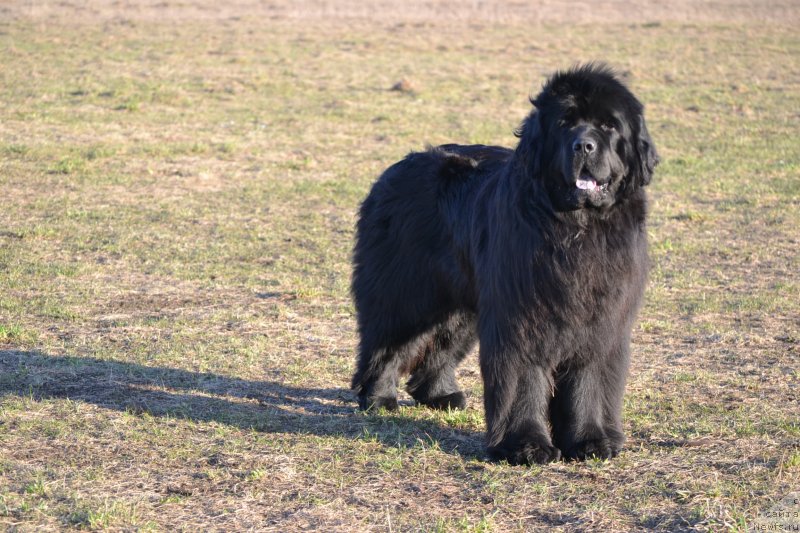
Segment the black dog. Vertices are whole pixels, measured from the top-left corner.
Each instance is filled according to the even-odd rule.
[[[649,183],[658,158],[645,126],[642,105],[606,66],[589,65],[554,74],[533,102],[535,108],[516,133],[520,140],[516,149],[478,145],[445,145],[409,155],[383,173],[362,205],[357,230],[352,291],[357,309],[361,346],[353,382],[361,408],[396,408],[398,378],[410,373],[407,390],[419,403],[435,408],[463,408],[466,400],[455,379],[455,368],[479,339],[490,456],[514,463],[543,463],[563,457],[575,459],[616,457],[624,441],[621,420],[622,401],[629,361],[630,331],[643,294],[648,266],[645,221],[647,207],[644,186]]]

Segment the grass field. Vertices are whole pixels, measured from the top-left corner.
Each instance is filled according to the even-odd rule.
[[[661,12],[662,21],[627,13],[585,23],[505,17],[498,6],[491,17],[381,12],[337,16],[334,2],[293,12],[248,11],[243,1],[217,15],[209,1],[182,18],[160,4],[114,10],[115,2],[78,3],[78,23],[64,2],[49,9],[34,2],[0,9],[0,527],[21,531],[68,529],[330,531],[743,530],[800,484],[800,42],[798,8],[785,1],[775,12],[754,0],[725,11]],[[514,144],[512,132],[529,109],[528,98],[552,71],[590,58],[607,60],[623,74],[647,108],[650,129],[663,158],[651,189],[651,277],[633,342],[634,361],[625,404],[626,451],[614,461],[525,468],[487,462],[483,449],[482,387],[475,353],[459,371],[470,402],[465,412],[433,413],[409,402],[393,414],[359,414],[348,387],[357,339],[348,291],[355,211],[380,170],[409,151],[444,142]],[[404,78],[406,91],[388,90]]]

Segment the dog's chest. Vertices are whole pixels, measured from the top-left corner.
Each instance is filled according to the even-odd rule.
[[[626,235],[614,234],[590,234],[578,237],[565,245],[544,248],[532,262],[530,305],[547,308],[552,313],[581,323],[588,326],[604,316],[626,314],[633,302],[637,301],[643,292],[647,268],[646,243],[643,232],[632,232]]]

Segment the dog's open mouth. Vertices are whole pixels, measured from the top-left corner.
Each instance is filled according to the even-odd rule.
[[[608,183],[604,183],[599,185],[592,175],[585,169],[581,171],[580,176],[576,180],[575,184],[578,189],[589,191],[598,191],[602,192],[606,191],[608,187]]]

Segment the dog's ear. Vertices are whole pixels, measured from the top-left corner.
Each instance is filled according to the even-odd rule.
[[[644,118],[641,114],[639,117],[639,130],[636,148],[637,152],[638,165],[636,182],[637,186],[645,186],[650,183],[655,168],[658,164],[660,159],[645,124]]]
[[[514,132],[515,136],[519,138],[520,140],[516,150],[516,158],[534,175],[538,175],[538,152],[537,147],[541,145],[541,120],[538,112],[534,110],[529,115]]]

